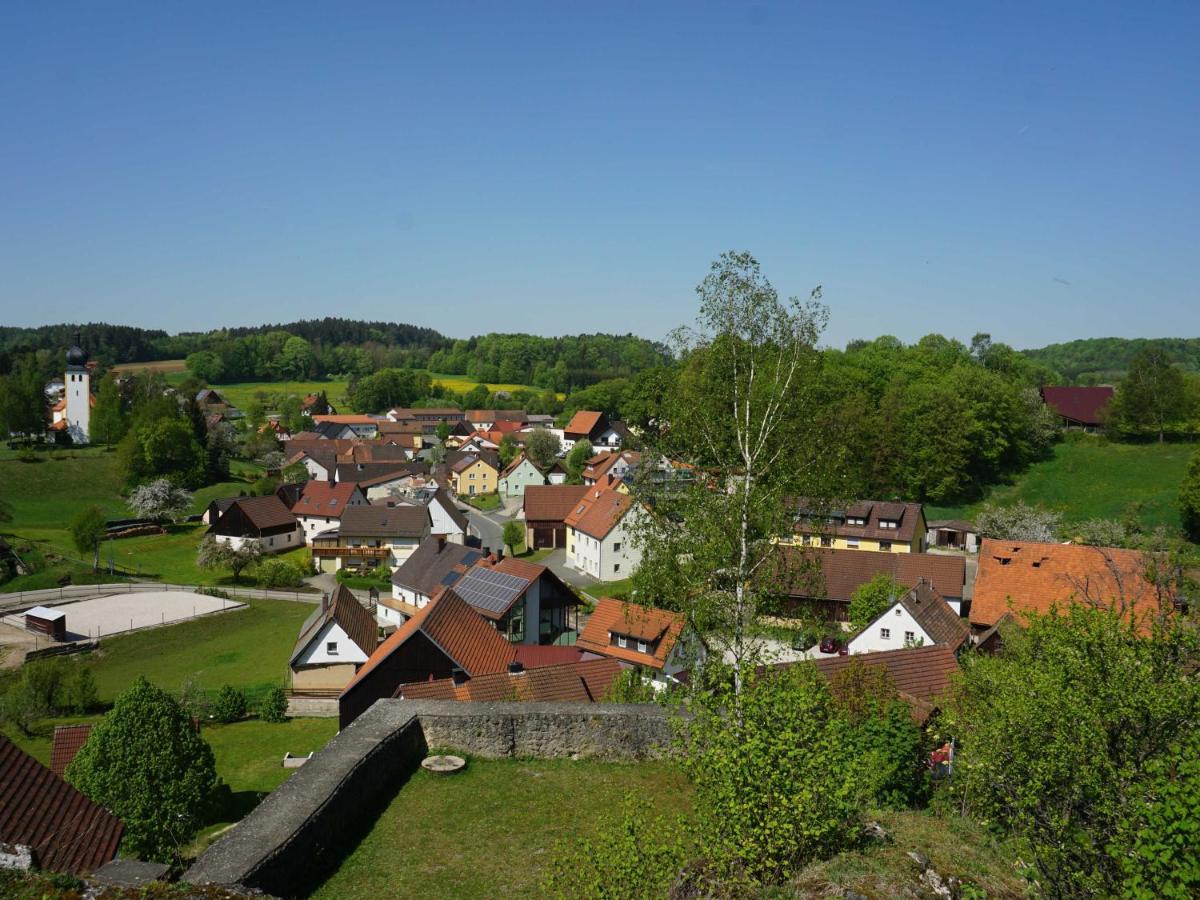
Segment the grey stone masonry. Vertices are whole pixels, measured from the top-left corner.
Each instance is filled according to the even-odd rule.
[[[451,749],[486,758],[517,757],[552,758],[576,756],[615,760],[634,760],[659,756],[670,738],[669,714],[658,706],[604,704],[380,700],[342,731],[247,817],[211,846],[184,875],[183,880],[196,884],[239,885],[282,897],[306,894],[364,837],[430,748]]]

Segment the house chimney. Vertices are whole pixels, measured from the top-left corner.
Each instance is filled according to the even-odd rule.
[[[453,667],[451,675],[454,685],[458,686],[464,684],[468,679],[467,673],[461,667]]]
[[[518,660],[514,660],[508,663],[508,674],[513,675],[522,674],[524,670],[523,663]]]
[[[447,540],[446,535],[442,534],[435,535],[437,542],[437,553],[441,553],[444,549],[446,545]]]

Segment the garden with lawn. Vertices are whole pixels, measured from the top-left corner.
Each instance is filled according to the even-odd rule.
[[[381,896],[398,897],[440,897],[539,896],[541,882],[555,855],[560,840],[593,833],[604,817],[619,814],[626,794],[636,796],[639,806],[670,816],[690,812],[691,785],[677,767],[665,762],[616,763],[591,760],[470,760],[466,769],[452,776],[436,776],[419,769],[404,784],[364,838],[313,896],[324,898]]]
[[[1148,529],[1162,524],[1175,529],[1180,524],[1177,500],[1188,459],[1195,450],[1195,445],[1174,443],[1115,443],[1101,437],[1079,435],[1064,440],[1055,445],[1051,458],[1033,464],[1011,484],[995,486],[979,502],[949,507],[927,506],[926,519],[959,518],[971,519],[985,503],[1008,505],[1019,502],[1047,507],[1061,513],[1066,524],[1097,518],[1120,519],[1132,514]]]

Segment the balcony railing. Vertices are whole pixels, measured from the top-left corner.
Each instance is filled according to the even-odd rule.
[[[311,548],[312,555],[317,558],[331,558],[340,557],[351,558],[355,557],[367,559],[385,559],[390,557],[390,549],[386,547],[321,546],[314,544]]]

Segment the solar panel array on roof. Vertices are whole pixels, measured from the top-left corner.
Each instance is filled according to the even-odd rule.
[[[451,571],[442,578],[440,583],[447,586],[452,585],[462,577],[462,573],[454,571]]]
[[[498,613],[504,613],[525,589],[529,582],[525,579],[487,568],[474,568],[465,574],[454,586],[454,590],[472,606]]]

